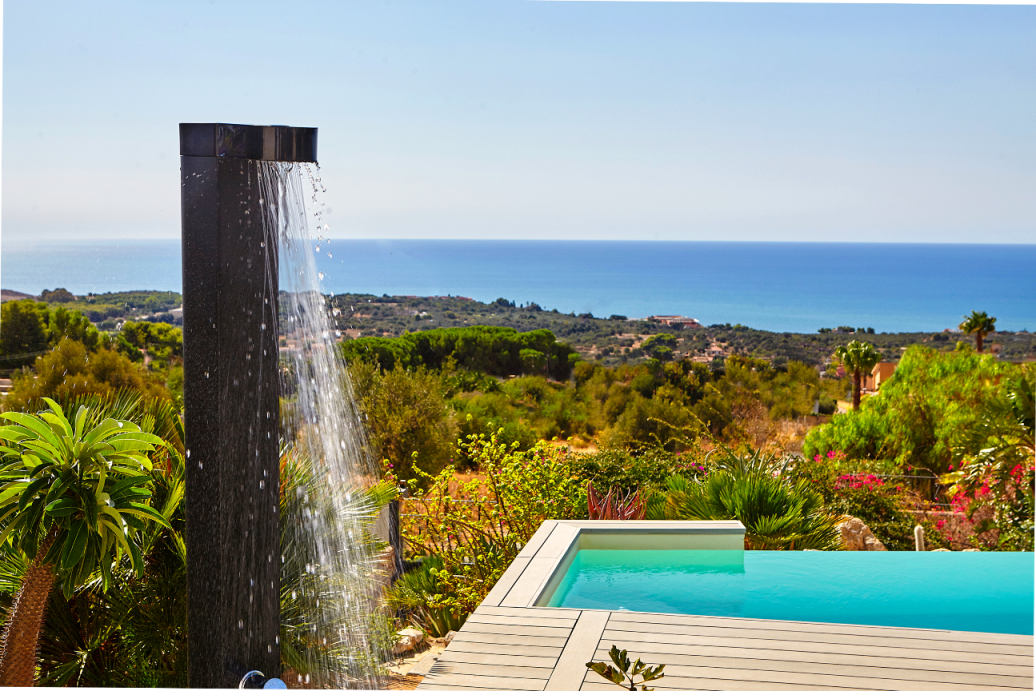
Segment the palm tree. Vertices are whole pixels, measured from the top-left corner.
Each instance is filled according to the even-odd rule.
[[[971,315],[965,315],[964,320],[959,326],[962,332],[975,335],[976,343],[976,349],[978,353],[983,353],[983,340],[985,336],[995,331],[995,326],[996,318],[988,316],[986,312],[980,312],[972,310]]]
[[[168,520],[149,505],[152,464],[147,455],[164,443],[161,438],[143,431],[135,423],[107,418],[99,421],[86,406],[80,406],[71,422],[55,401],[43,398],[49,409],[35,415],[13,412],[0,414],[8,424],[0,426],[0,525],[0,546],[13,539],[14,546],[31,560],[5,626],[0,651],[0,685],[31,686],[35,681],[37,652],[45,610],[53,587],[57,582],[66,598],[71,597],[75,588],[98,576],[104,591],[113,583],[112,568],[127,557],[139,576],[144,566],[139,540],[151,522],[170,528]]]
[[[657,520],[740,520],[745,526],[745,549],[781,550],[808,549],[830,550],[839,548],[840,538],[836,526],[844,517],[826,510],[822,498],[805,479],[790,481],[782,473],[786,465],[776,456],[759,452],[748,454],[735,454],[728,449],[722,449],[712,471],[701,480],[690,480],[678,475],[668,478],[666,495],[655,495],[649,503],[647,518]]]
[[[853,410],[858,411],[860,405],[862,376],[872,370],[875,365],[881,362],[882,358],[871,343],[853,340],[846,345],[837,347],[834,354],[841,362],[847,371],[852,373],[853,379]]]

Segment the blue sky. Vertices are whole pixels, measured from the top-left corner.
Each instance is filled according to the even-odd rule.
[[[318,126],[319,152],[333,237],[984,242],[1034,242],[1036,224],[1036,7],[771,4],[538,2],[524,0],[287,2],[211,0],[166,2],[51,2],[8,0],[4,4],[3,241],[81,238],[171,238],[179,236],[178,121],[211,121]]]

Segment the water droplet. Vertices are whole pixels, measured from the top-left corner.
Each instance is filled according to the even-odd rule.
[[[327,254],[328,258],[333,258],[332,252],[328,251]]]
[[[239,619],[237,625],[238,625],[238,629],[242,629],[244,628],[244,624],[243,620]]]
[[[324,280],[324,274],[323,272],[319,272],[318,275],[319,276],[319,280]]]
[[[260,480],[259,483],[259,488],[260,490],[264,489],[265,484],[264,481]]]
[[[262,330],[266,330],[267,326],[265,322],[261,324],[261,328]]]
[[[188,449],[186,451],[186,458],[188,458],[189,459],[191,455],[191,451],[192,450]]]
[[[272,645],[268,645],[267,649],[268,651],[268,653],[272,653]]]
[[[297,598],[297,593],[296,591],[292,591],[292,600],[296,600]]]
[[[279,635],[277,636],[275,636],[275,643],[279,645],[280,639],[279,640]]]
[[[210,376],[209,372],[206,371],[204,374],[205,378],[209,378]]]
[[[203,463],[199,461],[198,463],[198,467],[199,469],[203,469]]]

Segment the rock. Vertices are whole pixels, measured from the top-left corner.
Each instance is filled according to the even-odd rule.
[[[838,526],[844,550],[855,551],[886,551],[884,545],[876,538],[868,527],[859,519],[848,515]]]
[[[396,655],[413,650],[419,644],[424,640],[424,633],[417,629],[412,627],[408,627],[401,630],[396,633],[396,642],[392,651]]]
[[[445,645],[449,645],[449,644],[454,638],[457,633],[456,631],[449,631],[445,637]]]

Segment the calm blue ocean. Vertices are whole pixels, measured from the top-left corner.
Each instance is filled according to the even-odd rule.
[[[566,312],[642,317],[654,314],[681,314],[706,323],[737,323],[771,331],[806,332],[843,325],[895,332],[940,330],[955,327],[970,310],[987,311],[1003,330],[1036,329],[1036,245],[939,245],[806,243],[338,240],[322,245],[319,261],[326,291],[398,295],[459,295],[487,301],[501,297]],[[64,287],[77,294],[138,289],[181,290],[180,246],[178,241],[86,241],[58,243],[4,243],[0,260],[0,287],[35,294],[46,288]]]

